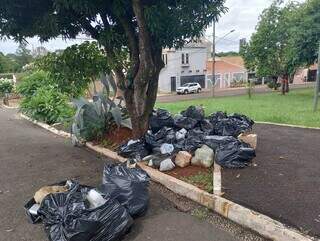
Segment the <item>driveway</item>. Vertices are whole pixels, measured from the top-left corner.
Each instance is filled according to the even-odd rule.
[[[101,181],[103,164],[111,161],[85,149],[76,148],[71,145],[69,140],[58,137],[20,118],[16,111],[0,108],[0,184],[0,241],[42,241],[47,240],[41,224],[33,225],[28,223],[24,213],[23,206],[41,186],[71,178],[79,181],[83,184],[97,186]],[[179,197],[160,186],[152,183],[150,189],[150,205],[147,215],[136,220],[131,232],[124,238],[125,240],[184,241],[219,241],[250,240],[263,241],[264,239],[217,215],[202,209],[195,204],[183,198]],[[202,215],[193,215],[189,213],[197,213]],[[178,211],[183,209],[187,212]]]

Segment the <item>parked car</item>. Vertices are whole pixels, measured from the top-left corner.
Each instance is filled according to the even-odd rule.
[[[184,94],[195,93],[199,93],[201,91],[201,87],[199,83],[187,83],[176,89],[177,94]]]

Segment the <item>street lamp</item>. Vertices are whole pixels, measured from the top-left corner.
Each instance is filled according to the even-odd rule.
[[[213,21],[213,38],[212,45],[213,43],[212,52],[212,97],[216,96],[215,95],[215,63],[215,58],[216,52],[215,54],[216,49],[215,47],[216,43],[223,39],[230,34],[236,31],[233,29],[223,36],[216,40],[215,33],[215,21]]]

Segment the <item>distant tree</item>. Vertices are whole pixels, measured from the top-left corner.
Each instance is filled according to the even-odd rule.
[[[6,56],[1,52],[0,53],[0,73],[5,73],[7,68]]]
[[[240,55],[239,52],[231,51],[227,51],[229,52],[220,52],[216,54],[218,57],[234,56],[239,56]]]
[[[162,0],[77,0],[54,0],[50,1],[28,0],[2,0],[0,7],[0,35],[11,37],[17,40],[21,40],[27,37],[39,36],[41,40],[45,41],[61,35],[66,38],[74,38],[82,32],[89,35],[105,48],[106,56],[116,77],[117,83],[123,92],[126,103],[133,125],[133,133],[135,137],[140,137],[148,130],[149,118],[155,103],[157,94],[159,73],[164,65],[162,59],[162,49],[166,47],[181,47],[188,41],[202,36],[206,27],[222,13],[226,10],[223,6],[225,0],[186,0],[182,1]]]
[[[7,54],[6,57],[7,64],[7,68],[6,72],[20,72],[22,68],[22,67],[17,61],[17,56],[15,54],[9,53],[11,54]]]
[[[292,59],[293,64],[296,65],[308,66],[316,62],[317,57],[317,53],[320,40],[320,0],[308,0],[301,5],[295,15],[293,15],[294,23],[291,33]]]
[[[245,60],[246,66],[250,69],[255,69],[257,75],[263,77],[267,76],[272,77],[275,81],[279,76],[282,80],[283,85],[282,92],[283,94],[289,91],[289,80],[293,75],[298,67],[296,63],[292,61],[292,48],[290,40],[291,34],[291,30],[294,24],[294,16],[298,8],[298,4],[290,3],[282,7],[282,1],[274,1],[270,7],[263,11],[258,24],[256,28],[256,32],[252,35],[251,39],[248,45],[243,46],[241,53]]]
[[[0,73],[7,73],[18,72],[16,71],[20,68],[19,67],[17,63],[14,58],[13,58],[9,55],[4,55],[4,54],[0,52]]]
[[[256,70],[257,63],[256,62],[255,56],[253,52],[250,48],[250,45],[247,43],[246,43],[242,45],[239,53],[242,57],[244,59],[244,63],[247,70],[252,71],[252,72]]]
[[[30,51],[27,47],[27,44],[25,42],[21,42],[18,47],[16,51],[15,58],[16,61],[21,69],[26,65],[32,62],[33,58],[31,54],[31,49]]]
[[[36,58],[44,56],[49,52],[46,48],[42,46],[39,46],[37,47],[33,49],[32,48],[31,54],[33,58]]]

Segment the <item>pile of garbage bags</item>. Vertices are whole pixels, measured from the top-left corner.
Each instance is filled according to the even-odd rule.
[[[166,170],[171,168],[161,168],[161,162],[166,161],[166,166],[174,167],[173,157],[181,151],[186,151],[191,154],[204,145],[208,146],[214,151],[215,161],[223,167],[230,168],[242,168],[248,165],[255,156],[255,151],[250,145],[237,138],[241,134],[251,132],[255,122],[245,115],[235,114],[228,115],[223,112],[219,112],[213,113],[206,118],[204,110],[201,106],[190,106],[179,114],[175,115],[171,115],[168,111],[161,109],[154,110],[150,118],[149,129],[142,139],[136,140],[132,140],[119,146],[117,150],[119,155],[129,158],[133,158],[140,160],[149,161],[149,165],[162,170]],[[167,160],[171,158],[172,164]]]
[[[42,221],[49,240],[52,241],[106,241],[117,240],[127,233],[133,224],[133,218],[144,215],[148,208],[149,198],[148,187],[150,178],[146,172],[138,168],[131,168],[124,164],[119,165],[106,165],[104,169],[102,184],[96,188],[85,186],[73,181],[68,181],[41,188],[31,200],[24,207],[30,222],[35,223]],[[40,194],[44,196],[40,203],[36,203],[36,196]],[[67,187],[66,191],[54,191],[58,187]]]

